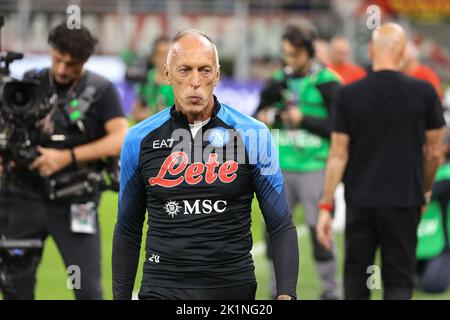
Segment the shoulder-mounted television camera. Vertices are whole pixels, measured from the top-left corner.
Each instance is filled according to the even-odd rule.
[[[30,128],[34,127],[39,119],[43,117],[48,111],[48,107],[39,90],[40,83],[33,81],[18,81],[10,77],[9,65],[15,60],[23,58],[23,54],[14,52],[2,52],[0,40],[0,153],[3,169],[0,175],[0,290],[6,298],[15,298],[15,288],[10,278],[25,273],[36,265],[39,261],[39,253],[42,248],[42,241],[38,239],[6,239],[8,214],[6,211],[9,199],[7,192],[9,177],[9,162],[14,161],[19,165],[26,165],[36,157],[36,152],[33,148],[33,138],[30,132]],[[0,33],[4,23],[4,18],[0,15]]]
[[[18,167],[27,166],[38,156],[36,149],[38,141],[40,129],[40,120],[46,116],[50,110],[56,96],[48,97],[44,95],[45,93],[41,88],[41,83],[37,80],[24,80],[20,81],[10,77],[9,65],[15,60],[23,58],[23,54],[12,52],[0,52],[0,155],[4,161],[9,160],[13,161]]]

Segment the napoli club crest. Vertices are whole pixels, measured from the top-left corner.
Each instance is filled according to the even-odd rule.
[[[221,147],[225,145],[226,145],[230,138],[230,134],[228,130],[222,127],[218,127],[220,128],[215,128],[210,131],[208,138],[210,144],[216,147]]]

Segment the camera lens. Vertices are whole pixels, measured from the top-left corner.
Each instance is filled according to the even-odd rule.
[[[11,81],[7,83],[4,88],[3,97],[3,109],[8,113],[16,117],[20,117],[21,119],[25,119],[39,108],[40,97],[39,92],[39,84],[34,81],[28,80],[22,81]]]
[[[25,88],[21,87],[16,87],[10,94],[9,100],[15,107],[20,108],[22,108],[27,105],[30,101],[30,92],[26,90],[22,90]]]

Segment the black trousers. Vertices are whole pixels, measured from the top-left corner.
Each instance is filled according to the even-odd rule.
[[[80,271],[80,289],[74,289],[75,297],[80,300],[102,299],[102,292],[100,280],[100,239],[99,230],[94,234],[88,234],[72,233],[70,225],[70,203],[58,203],[42,200],[33,200],[21,195],[12,195],[8,207],[9,227],[9,237],[19,239],[38,239],[45,240],[50,234],[55,241],[64,261],[66,267],[73,265],[78,266]],[[13,277],[13,284],[16,291],[16,297],[5,296],[4,299],[34,300],[37,266],[24,273]]]
[[[373,265],[377,248],[381,248],[381,273],[384,289],[384,299],[410,299],[413,291],[416,262],[417,229],[421,214],[421,207],[393,208],[360,208],[351,207],[347,208],[345,238],[345,248],[344,285],[345,299],[370,299],[370,290],[368,284],[369,277],[374,276],[372,267],[368,270],[369,266]]]
[[[151,286],[145,285],[141,287],[139,294],[139,300],[254,300],[257,286],[256,282],[236,286],[215,288],[195,289],[172,288]]]

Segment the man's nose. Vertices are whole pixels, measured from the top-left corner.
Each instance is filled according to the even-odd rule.
[[[193,70],[191,78],[191,87],[195,90],[199,88],[200,86],[200,75],[198,70]]]
[[[56,74],[61,75],[61,74],[65,74],[66,70],[66,65],[64,63],[60,63],[56,65],[56,71],[55,69]]]

